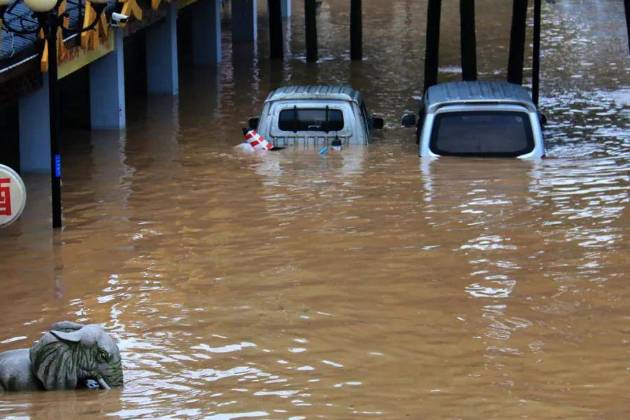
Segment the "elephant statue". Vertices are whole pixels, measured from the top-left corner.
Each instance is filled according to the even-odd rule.
[[[105,331],[102,326],[94,324],[84,325],[67,321],[54,324],[30,349],[18,349],[0,353],[0,391],[67,390],[81,388],[96,388],[109,389],[123,384],[123,373],[120,352],[115,342]]]

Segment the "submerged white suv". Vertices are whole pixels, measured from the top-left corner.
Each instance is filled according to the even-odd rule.
[[[523,159],[544,157],[545,152],[541,117],[527,90],[519,85],[503,82],[473,81],[440,83],[427,89],[423,99],[418,122],[413,114],[403,116],[403,125],[407,127],[417,125],[417,132],[420,156],[427,157],[450,156],[501,157],[515,157]]]
[[[272,91],[266,99],[260,118],[250,118],[249,129],[254,129],[275,146],[282,147],[293,144],[316,145],[326,145],[335,141],[343,145],[350,144],[367,145],[373,130],[383,128],[383,119],[371,116],[368,112],[361,93],[347,86],[337,85],[323,85],[319,86],[287,86]]]

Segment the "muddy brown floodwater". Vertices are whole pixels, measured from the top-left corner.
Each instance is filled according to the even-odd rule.
[[[49,392],[0,395],[0,416],[46,416],[69,419],[78,415],[129,417],[290,418],[487,418],[628,418],[630,411],[630,286],[626,275],[629,265],[630,70],[621,0],[545,3],[542,106],[550,121],[547,130],[548,158],[538,163],[503,160],[444,159],[428,164],[417,157],[413,133],[398,126],[401,114],[416,107],[413,97],[420,95],[425,1],[364,1],[366,60],[352,65],[348,59],[348,14],[346,2],[325,0],[320,10],[320,64],[305,64],[301,2],[296,1],[285,62],[269,63],[263,16],[257,52],[232,51],[228,28],[224,28],[224,63],[218,68],[183,68],[180,99],[135,97],[130,105],[127,132],[67,132],[64,136],[64,230],[52,235],[47,220],[46,178],[27,177],[31,200],[22,221],[0,232],[0,351],[29,346],[54,321],[65,319],[103,324],[119,341],[125,365],[125,387],[107,392]],[[364,92],[371,110],[386,118],[386,129],[367,147],[353,147],[321,157],[316,150],[290,149],[255,159],[232,152],[247,117],[257,114],[268,91],[282,84],[348,82]],[[508,1],[478,0],[481,79],[504,77],[511,9]],[[457,79],[457,2],[445,2],[441,79]]]

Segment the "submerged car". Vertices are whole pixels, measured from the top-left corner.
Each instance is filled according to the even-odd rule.
[[[542,130],[543,116],[539,113],[528,92],[522,86],[505,82],[487,81],[465,81],[438,84],[430,87],[423,97],[418,122],[414,114],[404,115],[402,123],[407,127],[417,125],[417,132],[420,156],[427,157],[450,156],[502,157],[514,157],[523,159],[544,157],[545,151]]]
[[[374,129],[382,129],[384,120],[370,115],[360,92],[348,86],[336,85],[320,85],[318,86],[287,86],[272,91],[267,97],[260,117],[249,119],[249,129],[253,129],[276,146],[281,147],[294,144],[326,145],[333,142],[344,145],[351,144],[366,145]]]

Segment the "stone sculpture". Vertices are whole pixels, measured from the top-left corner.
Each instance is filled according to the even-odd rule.
[[[123,373],[120,352],[115,342],[99,324],[84,325],[67,321],[54,324],[30,349],[18,349],[0,353],[0,391],[66,390],[81,388],[93,388],[97,386],[103,389],[123,385]]]

